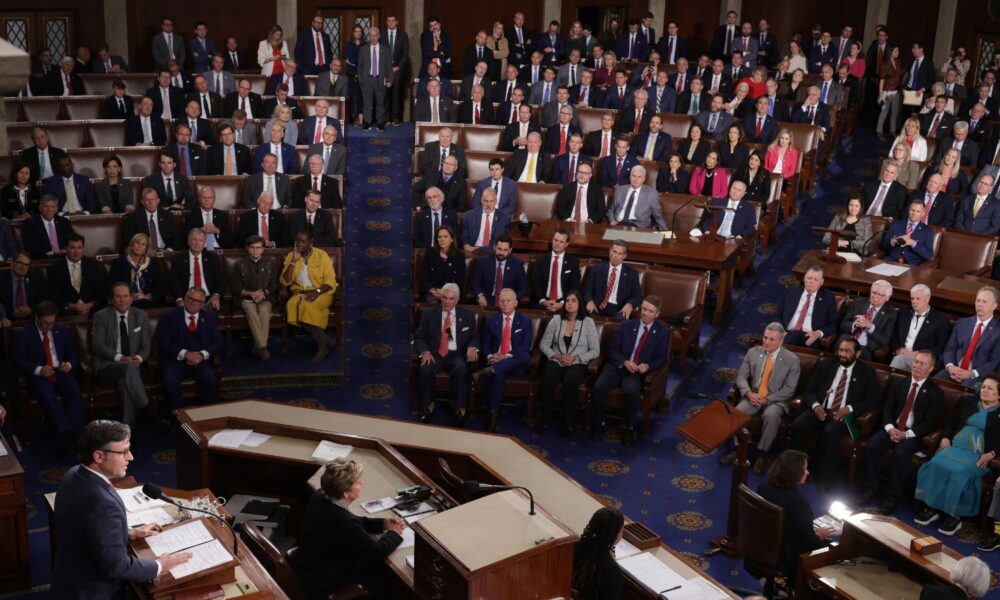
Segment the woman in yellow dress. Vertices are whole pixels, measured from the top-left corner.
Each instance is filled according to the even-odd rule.
[[[286,306],[287,322],[292,325],[299,325],[308,331],[317,345],[317,351],[311,362],[319,363],[327,356],[334,345],[333,340],[325,332],[329,319],[329,308],[332,304],[337,285],[332,261],[326,252],[312,246],[313,238],[312,228],[308,226],[298,233],[294,242],[294,249],[286,256],[280,279],[281,285],[290,288],[291,295]]]

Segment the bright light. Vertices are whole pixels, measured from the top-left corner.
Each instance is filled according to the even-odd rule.
[[[842,501],[834,501],[831,505],[828,512],[832,516],[840,520],[844,520],[852,514],[852,512]]]

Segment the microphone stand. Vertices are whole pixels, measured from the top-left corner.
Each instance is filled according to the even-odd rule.
[[[676,220],[678,213],[690,204],[698,197],[692,196],[687,200],[678,208],[674,210],[671,216],[671,223],[670,230],[673,235],[667,239],[671,242],[675,242],[677,240],[676,227]]]
[[[535,515],[535,504],[533,496],[530,490],[523,486],[511,485],[484,484],[474,480],[468,480],[463,483],[463,487],[466,492],[470,494],[475,494],[484,491],[499,491],[515,489],[521,490],[528,494],[530,503],[529,515]]]

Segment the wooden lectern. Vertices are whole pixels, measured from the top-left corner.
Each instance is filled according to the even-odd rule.
[[[237,582],[236,568],[240,563],[239,559],[232,555],[232,535],[229,529],[213,518],[207,516],[186,521],[164,527],[165,532],[200,520],[216,541],[217,539],[230,555],[229,561],[183,577],[175,578],[171,572],[162,573],[158,580],[150,584],[147,589],[152,598],[157,599],[198,588],[220,588],[228,584],[233,584]],[[129,541],[130,546],[137,557],[142,559],[155,560],[156,556],[148,544],[147,537]]]
[[[849,239],[857,238],[856,233],[846,230],[829,228],[814,226],[812,229],[813,233],[826,234],[830,234],[831,238],[828,246],[828,250],[826,254],[820,255],[817,258],[823,261],[833,263],[845,263],[846,259],[838,255],[840,238]]]
[[[677,427],[676,431],[681,437],[690,442],[707,454],[712,452],[736,434],[739,441],[737,458],[734,463],[729,502],[729,511],[726,534],[721,538],[711,541],[712,548],[706,551],[707,555],[721,551],[730,556],[740,555],[737,539],[738,531],[737,493],[740,485],[747,483],[749,468],[748,450],[750,434],[745,425],[751,418],[720,399],[715,399],[686,422]]]
[[[536,514],[529,516],[529,501],[521,491],[509,490],[491,494],[412,524],[415,535],[414,562],[415,589],[421,597],[455,600],[466,598],[501,598],[505,599],[571,597],[573,546],[578,538],[570,529],[552,517],[542,508],[536,505]]]

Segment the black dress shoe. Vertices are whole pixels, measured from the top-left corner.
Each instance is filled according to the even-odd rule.
[[[623,429],[622,436],[622,442],[625,447],[631,447],[635,445],[636,437],[635,430],[630,427]]]
[[[363,132],[364,131],[366,132],[369,131],[371,129],[371,125],[367,123],[364,123],[361,128]]]
[[[718,460],[719,465],[728,465],[733,463],[737,457],[737,451],[732,451],[723,454]]]
[[[484,377],[491,377],[495,374],[495,370],[491,367],[487,367],[475,372],[472,376],[474,382],[477,383]]]
[[[378,131],[383,132],[385,131],[385,124],[383,123],[379,123],[377,126]]]
[[[423,411],[420,416],[419,419],[421,423],[426,423],[430,422],[433,416],[433,412],[427,411]]]

